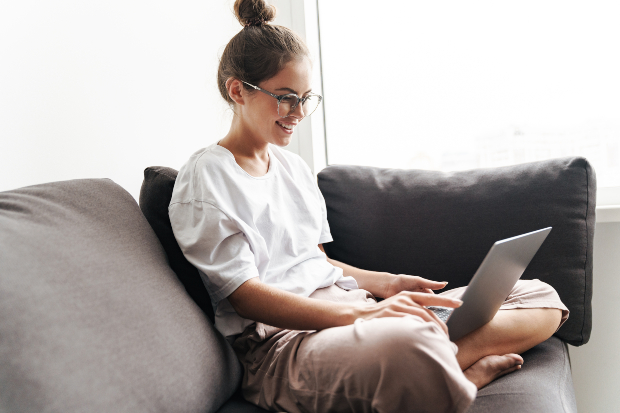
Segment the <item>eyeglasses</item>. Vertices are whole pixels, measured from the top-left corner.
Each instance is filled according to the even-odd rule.
[[[322,96],[320,95],[311,93],[301,98],[297,94],[293,93],[282,95],[276,95],[250,83],[242,81],[253,88],[271,96],[278,100],[278,113],[280,117],[285,118],[292,115],[295,111],[301,101],[304,117],[310,116],[316,109],[322,100]]]

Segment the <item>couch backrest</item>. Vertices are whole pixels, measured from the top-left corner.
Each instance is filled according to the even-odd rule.
[[[140,193],[139,204],[142,211],[163,246],[169,260],[169,264],[185,287],[188,293],[213,323],[214,314],[210,298],[197,269],[186,259],[175,238],[168,213],[168,209],[178,171],[172,168],[159,166],[155,166],[144,169],[144,178]]]
[[[231,348],[188,295],[167,263],[163,248],[131,195],[112,181],[105,179],[88,179],[43,184],[0,193],[0,389],[0,411],[101,411],[132,412],[139,411],[204,412],[217,410],[233,393],[241,378],[240,366]]]
[[[447,173],[434,171],[392,169],[360,166],[330,165],[318,174],[319,186],[326,201],[329,222],[334,242],[325,244],[326,253],[331,257],[354,266],[370,270],[416,275],[439,281],[448,281],[451,288],[466,285],[495,241],[550,226],[553,230],[523,275],[523,279],[539,279],[553,285],[571,312],[569,319],[555,335],[571,344],[580,345],[588,341],[591,329],[592,251],[595,217],[596,182],[594,172],[584,158],[563,158],[512,166]]]

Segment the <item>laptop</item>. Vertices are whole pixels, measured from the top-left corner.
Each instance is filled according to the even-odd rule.
[[[492,246],[468,285],[462,298],[463,304],[458,308],[454,309],[445,307],[432,306],[426,307],[437,314],[440,319],[446,323],[451,341],[455,341],[491,321],[550,232],[552,228],[548,227],[542,229],[498,241]]]

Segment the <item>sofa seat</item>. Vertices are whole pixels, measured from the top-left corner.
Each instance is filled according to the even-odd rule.
[[[523,354],[524,364],[522,369],[497,379],[479,391],[476,399],[466,413],[486,413],[490,412],[513,413],[531,413],[535,412],[554,413],[566,413],[577,412],[567,346],[563,341],[555,337],[551,338]],[[251,404],[241,398],[237,392],[217,413],[258,413],[267,411]]]

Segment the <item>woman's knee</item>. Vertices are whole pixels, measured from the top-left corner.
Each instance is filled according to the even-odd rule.
[[[416,316],[378,318],[370,320],[357,319],[353,325],[335,329],[328,329],[317,334],[324,336],[306,348],[315,357],[326,359],[338,359],[337,364],[344,368],[355,368],[362,374],[365,369],[369,373],[375,373],[379,367],[387,369],[410,368],[407,366],[426,358],[437,361],[444,359],[454,361],[457,349],[456,345],[450,341],[441,328],[434,323],[427,322]]]
[[[537,279],[531,280],[518,280],[506,300],[504,304],[522,304],[531,303],[533,304],[539,302],[544,305],[540,307],[544,307],[565,308],[557,292],[554,287],[544,282]]]
[[[377,376],[375,392],[391,397],[402,397],[405,393],[410,403],[439,403],[434,405],[435,411],[453,411],[456,404],[467,404],[467,400],[472,401],[476,393],[475,386],[464,377],[456,358],[457,347],[448,338],[442,329],[434,323],[425,322],[417,317],[407,317],[378,320],[370,327],[376,332],[376,338],[366,350],[365,358],[373,360],[374,366],[368,366]]]
[[[519,279],[516,283],[513,289],[517,291],[531,292],[552,293],[556,293],[556,290],[549,284],[539,279],[523,280]]]
[[[398,349],[404,351],[421,351],[429,347],[438,346],[447,346],[452,347],[452,344],[442,329],[435,322],[427,322],[416,316],[379,318],[368,321],[360,320],[356,321],[356,326],[362,326],[372,331],[375,338],[375,345],[381,347],[386,347]]]
[[[362,335],[366,337],[356,349],[356,358],[360,361],[356,367],[369,373],[383,375],[387,377],[402,377],[413,381],[428,374],[435,374],[439,377],[443,377],[443,371],[449,366],[458,366],[455,355],[458,349],[455,344],[451,342],[441,328],[434,323],[426,322],[416,316],[408,316],[399,318],[383,318],[366,321],[358,320],[354,326],[357,335]],[[423,372],[421,377],[417,372]]]
[[[414,316],[399,318],[382,318],[370,320],[357,320],[353,325],[317,333],[324,336],[298,353],[298,357],[311,360],[316,374],[311,381],[320,387],[327,386],[330,394],[341,394],[350,397],[365,399],[372,403],[374,411],[410,411],[413,406],[420,406],[431,403],[434,411],[461,411],[456,405],[466,405],[472,401],[476,393],[475,386],[465,378],[455,357],[456,347],[447,337],[440,327]]]

